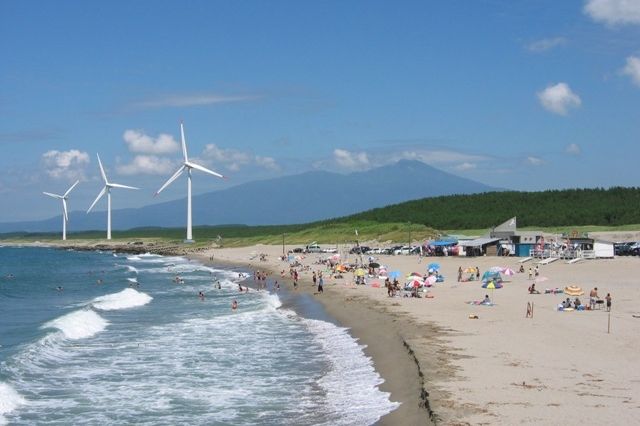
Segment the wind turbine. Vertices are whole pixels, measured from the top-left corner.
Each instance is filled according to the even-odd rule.
[[[181,137],[181,143],[184,159],[183,163],[180,167],[164,184],[155,194],[154,196],[156,196],[182,174],[186,169],[188,178],[187,183],[187,230],[185,242],[193,242],[192,231],[192,180],[191,182],[192,168],[220,178],[226,179],[226,177],[218,173],[197,164],[190,162],[188,158],[186,143],[184,133],[183,122],[180,123]]]
[[[62,240],[66,240],[66,224],[68,221],[68,212],[66,200],[67,200],[70,193],[79,182],[78,180],[62,195],[60,195],[47,192],[43,192],[45,195],[62,200],[63,211],[62,222],[63,220],[63,225]]]
[[[100,160],[99,154],[97,154],[98,162],[102,177],[105,185],[87,211],[88,214],[95,205],[106,192],[107,196],[107,239],[110,240],[111,238],[111,188],[136,189],[140,188],[118,184],[109,182],[106,176],[104,169]]]

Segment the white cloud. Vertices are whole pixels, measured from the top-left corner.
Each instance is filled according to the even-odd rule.
[[[173,136],[166,134],[160,134],[156,139],[137,130],[126,130],[123,135],[123,139],[127,145],[130,152],[149,154],[165,154],[177,152],[180,148],[178,142],[174,140]]]
[[[269,170],[275,171],[279,171],[280,167],[277,163],[274,158],[270,157],[266,157],[256,156],[255,158],[255,162],[257,165]]]
[[[177,167],[170,159],[149,155],[138,155],[133,158],[132,163],[117,165],[115,170],[121,175],[137,175],[141,174],[156,175],[166,175],[174,172]]]
[[[621,71],[622,74],[630,76],[631,79],[635,85],[640,86],[640,57],[633,56],[629,56],[626,60],[626,65]]]
[[[42,160],[44,164],[47,175],[53,178],[76,179],[84,179],[84,168],[90,161],[88,153],[73,149],[68,151],[64,151],[50,150],[42,155]]]
[[[471,163],[467,162],[464,162],[454,167],[456,170],[461,171],[466,171],[474,169],[477,167],[476,164]]]
[[[362,168],[367,168],[370,164],[369,159],[367,153],[363,152],[356,153],[341,149],[335,149],[333,153],[334,155],[334,160],[341,168],[350,169]]]
[[[182,107],[199,106],[226,103],[248,101],[258,99],[260,96],[252,95],[240,95],[232,96],[207,93],[202,94],[178,95],[170,95],[133,103],[130,107],[137,109],[146,109],[172,107]]]
[[[252,161],[252,156],[247,153],[232,149],[226,149],[220,148],[215,144],[207,144],[202,155],[206,160],[212,160],[232,171],[238,171],[241,167],[251,163]]]
[[[602,22],[609,25],[624,24],[640,24],[640,2],[637,0],[587,0],[583,10],[587,14],[595,21]]]
[[[554,113],[561,115],[566,115],[569,108],[578,107],[581,105],[581,98],[571,90],[568,84],[562,82],[552,86],[549,86],[542,91],[537,93],[539,99],[544,108]]]
[[[566,44],[567,40],[563,37],[557,37],[553,38],[547,38],[535,41],[526,46],[529,51],[538,53],[547,51],[552,49]]]
[[[544,162],[542,159],[532,156],[528,156],[526,159],[526,162],[531,165],[534,166],[539,166],[545,163]]]
[[[568,154],[572,155],[576,155],[576,156],[581,154],[581,149],[579,145],[574,143],[570,143],[565,149],[565,152]]]

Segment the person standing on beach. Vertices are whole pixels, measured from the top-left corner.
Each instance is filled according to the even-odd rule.
[[[317,276],[315,271],[314,271],[312,276],[313,286],[315,287],[317,283]]]
[[[611,310],[611,304],[612,298],[610,294],[611,293],[607,293],[606,297],[605,298],[606,304],[606,308],[607,312],[610,312]]]
[[[323,292],[323,279],[322,275],[320,275],[318,281],[318,288],[317,286],[318,293],[322,294]]]
[[[533,272],[532,267],[529,267],[528,272],[528,279],[531,280],[533,276]]]
[[[593,310],[595,309],[596,302],[599,298],[597,291],[598,290],[597,287],[593,287],[595,288],[590,291],[590,309]]]
[[[476,266],[476,280],[478,281],[480,278],[480,272],[479,267]]]
[[[459,266],[458,271],[458,277],[457,281],[460,282],[462,281],[462,277],[463,271],[461,266]]]

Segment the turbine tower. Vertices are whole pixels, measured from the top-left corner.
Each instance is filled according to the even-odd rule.
[[[111,238],[111,188],[136,189],[140,188],[118,184],[109,182],[107,178],[103,167],[98,154],[97,155],[98,162],[103,181],[105,184],[103,188],[96,198],[87,211],[88,214],[95,205],[106,192],[107,196],[107,239],[110,240]]]
[[[62,195],[60,195],[47,192],[43,192],[45,195],[62,200],[63,212],[62,218],[63,226],[62,236],[62,240],[66,240],[66,224],[68,221],[68,213],[67,204],[66,200],[67,200],[70,193],[79,182],[79,179]]]
[[[183,122],[180,123],[181,137],[181,143],[184,159],[183,163],[180,167],[164,184],[155,194],[154,196],[156,196],[182,174],[186,169],[188,178],[187,181],[187,229],[185,242],[193,243],[192,230],[192,183],[191,179],[192,173],[192,168],[220,178],[226,179],[226,177],[218,173],[199,165],[189,161],[184,133]]]

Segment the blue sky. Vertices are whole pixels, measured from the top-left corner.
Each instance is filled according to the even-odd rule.
[[[230,177],[225,181],[194,172],[194,193],[208,192],[246,182],[320,169],[343,172],[379,167],[404,158],[414,158],[455,174],[499,187],[526,190],[578,187],[638,186],[640,149],[640,0],[521,1],[511,0],[463,1],[172,1],[54,2],[6,0],[0,3],[0,167],[1,221],[40,219],[59,214],[57,202],[40,194],[44,191],[62,193],[77,179],[81,180],[69,202],[71,210],[86,210],[102,187],[95,154],[99,153],[112,182],[143,187],[142,192],[119,191],[113,195],[113,208],[138,206],[183,197],[187,183],[181,178],[155,199],[151,196],[180,165],[179,122],[184,119],[189,154],[198,162]],[[107,208],[103,201],[95,209]]]

